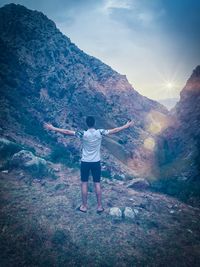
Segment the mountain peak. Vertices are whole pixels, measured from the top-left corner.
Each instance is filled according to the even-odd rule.
[[[56,28],[56,24],[41,12],[33,10],[31,10],[27,8],[22,5],[12,3],[4,6],[0,8],[0,30],[6,38],[8,37],[13,39],[23,37],[28,38],[32,34],[33,36],[39,34],[39,36],[41,32],[45,33],[46,31],[47,35],[50,30],[52,35],[53,31],[54,33],[59,30]]]
[[[198,65],[193,71],[192,75],[191,75],[182,91],[181,92],[180,94],[182,98],[185,94],[187,94],[188,93],[193,95],[194,93],[195,95],[200,93],[200,65]]]
[[[198,65],[193,71],[192,76],[191,74],[191,78],[200,78],[200,65]]]

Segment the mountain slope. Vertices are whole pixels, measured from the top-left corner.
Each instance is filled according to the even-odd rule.
[[[109,171],[121,174],[122,170],[147,175],[151,170],[151,165],[154,160],[151,151],[143,147],[144,140],[154,133],[149,133],[147,129],[150,122],[148,115],[153,111],[167,115],[167,110],[160,104],[141,95],[132,88],[125,76],[121,75],[99,60],[86,54],[74,44],[56,28],[55,24],[40,12],[29,10],[21,5],[9,4],[0,9],[0,60],[1,108],[0,125],[3,130],[3,136],[34,147],[39,155],[48,155],[47,147],[52,148],[57,140],[66,146],[77,160],[80,147],[78,140],[64,137],[58,134],[47,134],[42,127],[43,121],[49,121],[60,127],[77,129],[85,127],[85,118],[88,114],[96,116],[97,127],[112,128],[124,123],[131,118],[135,123],[134,127],[105,140],[103,144],[103,155],[104,159],[110,167]],[[143,169],[146,163],[150,166],[147,171]]]
[[[172,111],[175,123],[160,135],[160,144],[158,147],[158,159],[161,172],[160,177],[162,177],[160,187],[165,191],[173,195],[179,196],[182,199],[189,201],[192,203],[197,201],[196,197],[200,198],[199,192],[200,192],[200,139],[200,66],[197,66],[188,80],[180,95],[180,100]]]
[[[173,266],[191,266],[195,267],[199,266],[200,255],[199,246],[200,241],[199,228],[200,210],[192,207],[166,195],[149,192],[139,192],[127,188],[122,184],[115,181],[102,181],[103,193],[104,213],[100,215],[96,213],[96,201],[94,193],[90,191],[88,197],[88,213],[82,213],[75,210],[80,203],[79,174],[62,167],[58,174],[59,178],[55,181],[47,179],[40,181],[34,179],[21,171],[14,170],[8,173],[0,173],[1,232],[0,239],[1,266],[42,266],[90,266],[94,267],[103,266],[147,266],[151,267],[158,266],[169,266],[169,261],[173,261]],[[109,210],[112,206],[121,208],[130,207],[136,212],[135,218],[121,218],[109,216]]]

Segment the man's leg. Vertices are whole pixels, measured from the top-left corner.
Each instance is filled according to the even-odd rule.
[[[102,201],[102,194],[100,182],[94,182],[95,191],[97,199],[97,206],[98,204],[97,209],[97,211],[101,211],[103,210]]]
[[[87,203],[88,187],[88,182],[81,182],[81,186],[82,200],[82,204],[80,208],[81,210],[86,211],[87,209]]]
[[[88,186],[89,170],[90,172],[89,167],[89,166],[87,162],[81,162],[81,187],[82,201],[82,205],[80,206],[80,210],[82,211],[86,211],[87,209],[87,203],[88,187]]]
[[[99,212],[104,210],[102,206],[102,194],[100,182],[101,176],[101,166],[100,161],[98,162],[94,162],[92,165],[91,171],[92,173],[94,185],[96,195],[97,199],[97,211],[99,211]]]

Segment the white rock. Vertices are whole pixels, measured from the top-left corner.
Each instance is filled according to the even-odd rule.
[[[125,218],[129,218],[134,219],[135,218],[135,214],[131,207],[125,207],[124,214]]]
[[[116,182],[120,185],[123,185],[125,183],[122,181],[118,181]]]
[[[120,208],[116,207],[111,207],[113,208],[110,208],[109,214],[112,216],[121,217],[122,217],[122,212]]]
[[[136,209],[134,208],[133,210],[136,216],[139,212],[138,209]]]
[[[0,144],[3,145],[9,145],[13,143],[13,142],[10,141],[5,138],[0,138]]]
[[[18,166],[30,168],[31,167],[37,167],[41,164],[42,165],[46,165],[46,160],[45,160],[34,155],[32,152],[24,150],[22,150],[17,153],[15,153],[11,159],[10,163]]]
[[[8,173],[8,170],[2,170],[4,171],[0,171],[3,173]]]
[[[174,214],[176,212],[173,210],[168,211],[171,213],[169,214]]]

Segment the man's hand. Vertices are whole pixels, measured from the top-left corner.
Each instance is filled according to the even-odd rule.
[[[131,120],[132,121],[128,121],[124,126],[124,128],[128,128],[134,124],[135,123]]]
[[[108,130],[109,132],[109,134],[113,134],[121,131],[127,128],[128,128],[133,125],[133,121],[129,121],[124,125],[123,126]]]
[[[68,135],[75,135],[75,131],[64,129],[58,128],[53,126],[52,124],[48,123],[44,123],[44,125],[43,125],[45,129],[50,130],[54,130],[56,132]]]
[[[50,130],[55,130],[55,128],[52,124],[48,123],[44,123],[44,125],[43,125],[45,129]]]

